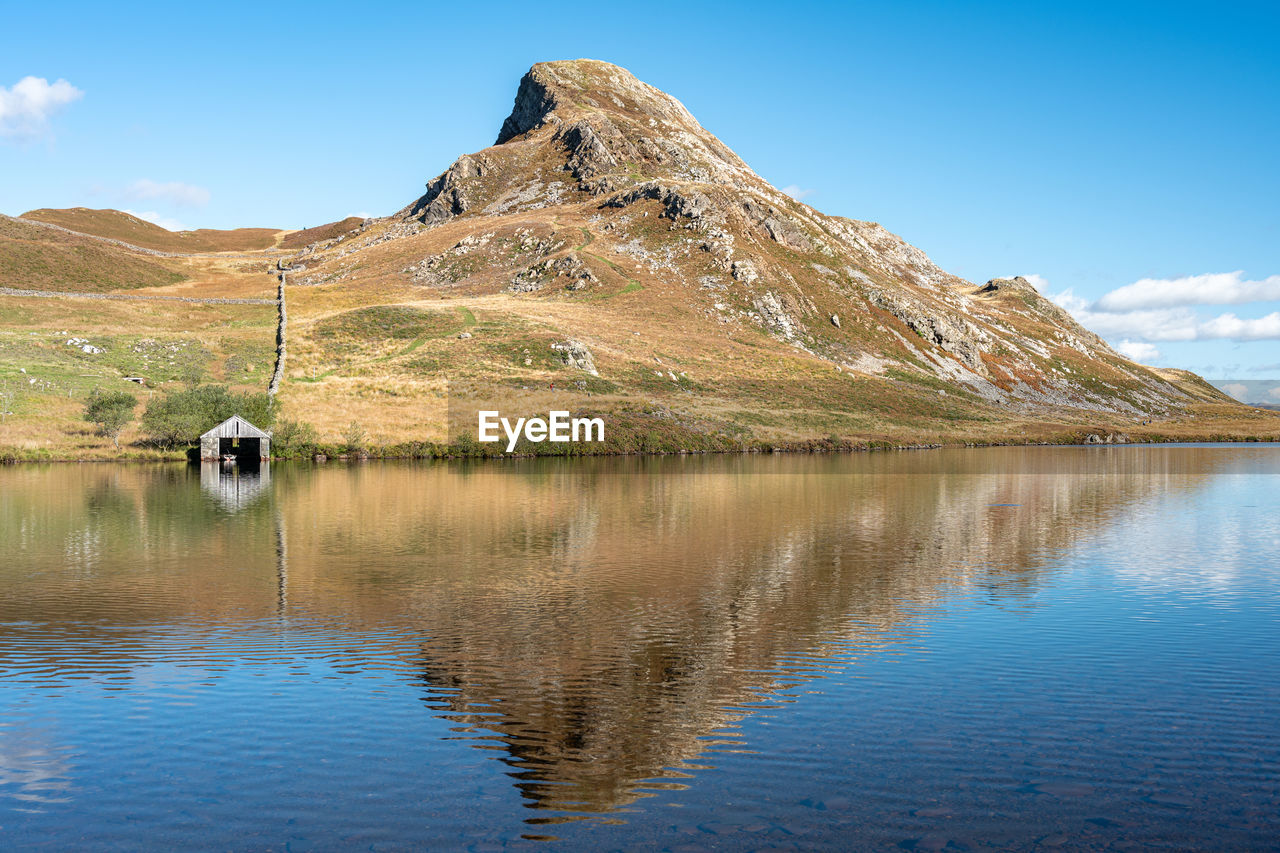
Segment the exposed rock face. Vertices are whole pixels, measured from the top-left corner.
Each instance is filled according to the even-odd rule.
[[[762,228],[771,239],[786,246],[804,251],[810,249],[810,241],[801,228],[791,219],[772,206],[763,205],[751,199],[743,200],[742,208],[748,219]]]
[[[742,160],[729,148],[705,130],[677,99],[638,80],[626,70],[607,63],[590,60],[538,63],[522,78],[510,116],[504,122],[496,143],[501,145],[549,125],[567,128],[559,136],[574,154],[590,160],[585,152],[593,150],[602,162],[646,161],[667,167],[668,172],[687,172],[691,178],[732,183],[735,176],[755,176]]]
[[[554,343],[550,347],[559,353],[566,364],[581,370],[594,376],[599,376],[590,350],[582,342],[572,339]]]
[[[1011,279],[991,279],[975,292],[980,295],[992,295],[998,293],[1018,293],[1025,294],[1029,292],[1033,294],[1038,293],[1033,285],[1025,278],[1021,276],[1017,276]]]
[[[673,220],[682,217],[699,219],[713,210],[712,202],[704,193],[664,185],[655,181],[640,184],[605,201],[603,207],[625,207],[643,199],[652,199],[661,201],[664,206],[663,215]]]
[[[561,257],[550,258],[532,265],[517,273],[508,289],[514,292],[530,292],[542,290],[548,282],[562,277],[569,279],[564,289],[579,290],[597,281],[596,275],[573,253]]]
[[[469,179],[483,176],[490,163],[483,157],[463,155],[446,172],[427,184],[427,192],[398,215],[403,217],[416,219],[426,225],[432,225],[459,215],[468,210],[470,205],[466,192],[466,185]]]
[[[942,311],[938,307],[929,305],[905,292],[881,290],[872,290],[869,294],[869,301],[896,317],[928,343],[932,344],[957,357],[968,368],[978,374],[985,374],[986,370],[980,355],[991,342],[990,335],[958,314]]]
[[[781,299],[772,291],[763,293],[755,302],[755,307],[766,325],[782,337],[789,340],[795,338],[800,327],[796,320],[789,314]]]
[[[753,262],[747,259],[733,261],[731,267],[731,274],[734,280],[750,284],[755,282],[759,278],[759,274]]]
[[[494,144],[499,145],[541,126],[556,109],[559,104],[557,96],[557,88],[545,81],[544,75],[538,73],[537,65],[521,78],[512,112],[504,122]]]

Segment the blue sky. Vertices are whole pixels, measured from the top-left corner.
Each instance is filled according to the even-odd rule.
[[[615,62],[675,96],[762,175],[825,212],[878,221],[928,252],[940,265],[975,282],[1009,274],[1028,274],[1093,327],[1150,363],[1194,369],[1213,378],[1280,378],[1280,3],[845,3],[417,4],[11,4],[3,14],[0,45],[0,211],[14,215],[35,207],[117,207],[190,227],[311,226],[356,213],[387,214],[401,207],[458,156],[492,144],[522,73],[534,62],[585,56]]]

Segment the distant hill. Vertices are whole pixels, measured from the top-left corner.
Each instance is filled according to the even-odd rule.
[[[144,248],[174,253],[239,252],[267,249],[275,245],[280,230],[269,228],[242,228],[231,230],[201,229],[190,231],[173,232],[129,214],[113,209],[70,208],[66,209],[38,209],[22,214],[22,218],[49,223],[82,233],[121,241]]]
[[[335,238],[353,230],[365,221],[359,217],[349,217],[343,220],[288,233],[280,242],[279,247],[287,249],[300,249],[310,244]]]
[[[183,281],[188,276],[174,267],[175,262],[141,254],[95,239],[44,227],[37,224],[6,216],[0,218],[0,287],[34,291],[95,292],[163,286]]]
[[[1274,409],[1280,406],[1280,379],[1235,379],[1233,380],[1213,380],[1211,384],[1225,394],[1248,405],[1258,407]]]

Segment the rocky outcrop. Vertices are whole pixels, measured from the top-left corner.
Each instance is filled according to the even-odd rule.
[[[601,206],[616,208],[625,207],[644,199],[652,199],[660,201],[664,205],[663,216],[673,220],[682,217],[698,220],[713,212],[714,207],[710,199],[700,191],[665,185],[655,181],[648,181],[618,194],[605,201]]]
[[[566,364],[583,371],[593,376],[599,376],[590,350],[581,342],[574,339],[569,339],[564,341],[551,344],[552,350],[558,352]]]
[[[928,343],[952,354],[973,372],[982,375],[987,372],[981,356],[992,342],[991,335],[959,315],[926,304],[900,290],[869,289],[867,296],[869,302],[893,315]]]
[[[1017,276],[1011,279],[991,279],[975,291],[976,295],[988,296],[998,294],[1016,293],[1025,295],[1030,294],[1039,295],[1035,288],[1028,280],[1021,276]]]
[[[731,275],[734,280],[748,284],[754,283],[759,278],[759,274],[754,263],[748,259],[740,259],[732,262],[731,267]]]
[[[639,159],[638,153],[612,121],[603,115],[588,120],[582,119],[569,125],[556,136],[567,148],[566,164],[576,179],[587,180],[599,174],[617,170],[621,164]]]
[[[505,120],[494,144],[500,145],[541,126],[559,105],[560,101],[556,87],[539,72],[539,66],[535,66],[524,75],[520,82],[511,114]]]
[[[743,199],[742,210],[749,221],[763,229],[771,239],[790,248],[805,252],[811,248],[811,242],[802,229],[793,220],[773,206],[765,205],[751,199]]]
[[[838,238],[844,249],[860,257],[872,269],[895,279],[935,290],[950,286],[973,286],[968,282],[948,273],[933,263],[926,253],[876,223],[835,217],[823,217],[823,224]],[[865,273],[859,273],[854,277],[865,277]]]
[[[644,83],[617,65],[591,60],[538,63],[522,78],[511,113],[498,133],[497,144],[505,144],[546,127],[557,127],[556,139],[568,148],[569,167],[580,180],[593,180],[611,171],[623,172],[631,165],[654,168],[683,179],[741,186],[759,179],[730,148],[705,130],[676,98]],[[615,180],[613,189],[623,184]]]
[[[1047,321],[1058,327],[1060,337],[1074,349],[1091,357],[1102,355],[1113,357],[1119,356],[1101,337],[1079,325],[1068,312],[1044,296],[1025,277],[1017,276],[1008,279],[1002,278],[990,280],[972,292],[983,299],[1007,295],[1018,296],[1025,307],[1040,314]]]
[[[467,184],[473,179],[482,177],[493,164],[483,156],[464,155],[456,160],[448,170],[427,184],[427,192],[397,215],[401,218],[415,219],[427,226],[433,225],[457,216],[467,211],[470,207],[471,202],[467,192]]]
[[[769,329],[788,341],[795,338],[800,328],[798,323],[787,310],[782,300],[775,293],[768,291],[754,301],[754,307],[765,324]]]
[[[565,290],[579,290],[597,282],[595,274],[573,253],[562,257],[550,258],[525,268],[515,275],[508,289],[513,292],[531,292],[543,289],[549,281],[561,278],[568,279]]]

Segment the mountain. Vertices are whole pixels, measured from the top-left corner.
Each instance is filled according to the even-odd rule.
[[[363,225],[356,234],[312,246],[297,255],[295,283],[366,304],[395,304],[421,311],[424,326],[449,324],[429,312],[445,307],[474,313],[480,328],[468,338],[425,341],[409,360],[380,348],[379,372],[411,385],[427,366],[468,382],[559,376],[606,395],[672,407],[711,431],[766,426],[791,437],[856,433],[983,432],[992,421],[1143,421],[1178,416],[1199,403],[1230,404],[1222,394],[1202,383],[1173,378],[1126,359],[1019,278],[975,284],[949,274],[880,224],[825,215],[775,189],[694,118],[680,102],[610,63],[580,60],[537,64],[526,74],[493,146],[461,157],[426,185],[426,192],[392,216]],[[345,375],[356,354],[337,351],[313,332],[346,320],[320,316],[297,348],[304,367]],[[359,328],[358,311],[345,314]]]
[[[558,408],[608,415],[612,450],[701,449],[852,443],[913,444],[1177,437],[1240,436],[1280,433],[1276,417],[1245,407],[1189,372],[1151,369],[1126,359],[1020,278],[971,283],[939,268],[921,251],[876,223],[826,215],[772,187],[673,98],[607,62],[579,60],[537,64],[523,77],[493,146],[460,157],[394,215],[251,238],[236,255],[209,256],[207,246],[231,247],[231,236],[158,259],[142,251],[195,237],[144,232],[156,226],[91,211],[36,211],[11,225],[35,219],[142,248],[108,244],[138,262],[162,263],[182,281],[171,284],[128,275],[137,294],[263,298],[273,293],[277,266],[286,268],[289,321],[285,377],[278,396],[284,417],[312,422],[329,443],[347,434],[381,446],[474,436],[476,408],[491,406],[518,416]],[[136,337],[197,342],[206,378],[261,388],[264,359],[274,346],[273,311],[205,307],[186,329],[171,314],[129,331]],[[131,343],[115,305],[108,339],[114,371],[164,385],[174,373],[129,358]],[[57,349],[69,323],[4,296]],[[93,302],[77,314],[79,335],[91,338],[101,308]],[[72,397],[81,387],[68,378],[49,381]],[[0,333],[0,380],[6,362]]]

